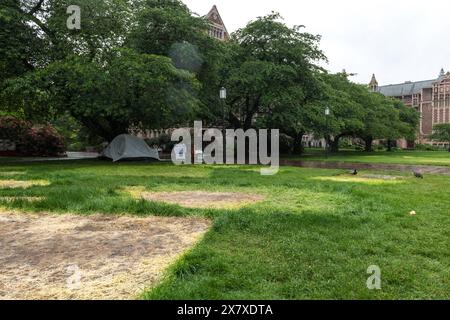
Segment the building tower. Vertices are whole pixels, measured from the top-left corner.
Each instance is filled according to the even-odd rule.
[[[371,90],[371,91],[376,92],[378,91],[378,83],[376,79],[375,74],[373,74],[371,81],[370,80],[369,86]]]
[[[210,25],[209,35],[212,37],[217,39],[221,41],[226,41],[230,38],[229,34],[221,17],[215,4],[210,11],[206,16],[206,18],[208,21]]]
[[[440,78],[445,76],[445,72],[443,68],[442,68],[440,72],[439,77]]]

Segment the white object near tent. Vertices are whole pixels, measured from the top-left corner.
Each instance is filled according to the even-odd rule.
[[[158,151],[148,146],[145,141],[137,137],[131,135],[123,134],[116,137],[108,146],[103,152],[102,156],[112,159],[114,162],[127,159],[153,159],[160,160]]]
[[[186,156],[187,148],[185,144],[176,144],[173,149],[173,151],[175,154],[175,159],[178,161],[186,161]]]

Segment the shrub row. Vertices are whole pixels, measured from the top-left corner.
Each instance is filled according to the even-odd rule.
[[[22,120],[11,116],[7,116],[3,117],[0,117],[0,140],[7,140],[13,142],[16,147],[15,151],[17,155],[26,156],[59,156],[64,154],[66,149],[64,138],[51,126],[34,127],[31,122]]]

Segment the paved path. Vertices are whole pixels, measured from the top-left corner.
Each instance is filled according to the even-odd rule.
[[[95,159],[99,157],[99,154],[94,152],[67,152],[67,156],[65,157],[15,157],[8,159],[7,157],[5,158],[0,158],[1,163],[2,162],[30,162],[53,161],[60,161],[90,159]]]
[[[280,159],[280,165],[286,166],[290,166],[312,168],[342,169],[353,170],[353,169],[362,170],[392,170],[397,171],[412,172],[416,171],[422,173],[446,175],[450,176],[450,167],[442,166],[414,165],[392,164],[366,163],[335,162],[329,161],[310,161],[292,160]]]
[[[298,160],[280,159],[280,165],[284,166],[288,166],[312,168],[337,169],[354,170],[352,169],[363,170],[388,170],[410,172],[418,171],[425,174],[437,174],[450,176],[450,166],[413,165],[393,164],[369,163],[334,162],[332,161],[306,161]],[[18,158],[11,159],[10,161],[7,158],[3,159],[0,158],[0,162],[27,162],[52,161],[70,160],[95,159],[99,157],[99,153],[85,152],[67,152],[67,157],[54,157],[44,158],[40,157]],[[164,160],[168,162],[172,160]]]

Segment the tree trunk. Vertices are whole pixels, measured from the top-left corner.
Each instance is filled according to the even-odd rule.
[[[387,151],[390,152],[392,151],[392,140],[388,139],[387,142]]]
[[[334,140],[330,142],[330,151],[333,153],[338,153],[339,151],[339,142],[340,138],[339,136],[334,139]]]
[[[303,133],[298,133],[293,136],[294,139],[293,152],[294,155],[299,155],[303,154],[304,150],[302,140],[304,133],[302,132]]]
[[[365,151],[368,152],[372,152],[373,150],[373,139],[372,137],[368,137],[368,138],[363,139],[365,143]]]
[[[330,137],[329,147],[330,145],[330,151],[333,153],[338,153],[339,151],[339,143],[341,138],[347,135],[346,133],[343,133],[336,136],[335,136],[333,140],[332,141]]]

